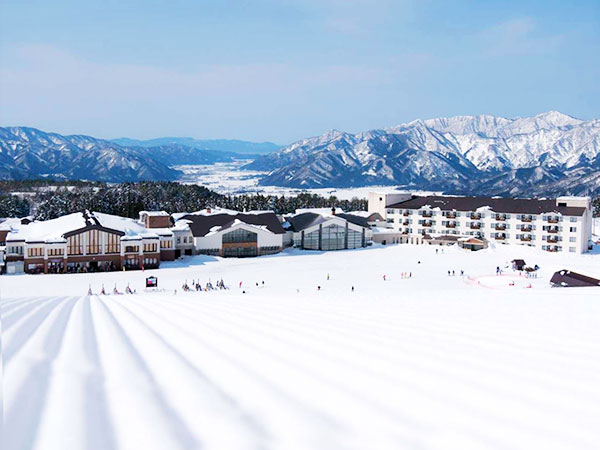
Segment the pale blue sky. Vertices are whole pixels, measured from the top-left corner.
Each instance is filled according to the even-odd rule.
[[[147,138],[172,135],[202,138],[233,138],[272,141],[283,144],[334,128],[353,132],[398,124],[418,118],[485,113],[511,117],[529,115],[553,109],[583,118],[600,118],[600,0],[566,2],[551,0],[456,1],[444,0],[247,0],[211,1],[155,0],[0,0],[0,125],[27,125],[64,133],[80,133],[109,138],[118,137]]]

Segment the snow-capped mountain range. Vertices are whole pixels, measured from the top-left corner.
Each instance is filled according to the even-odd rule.
[[[276,152],[261,157],[245,167],[249,169],[270,171],[262,180],[260,184],[296,187],[348,187],[372,185],[402,185],[406,187],[460,193],[485,193],[491,195],[539,194],[600,192],[600,120],[582,120],[554,111],[531,117],[511,119],[486,115],[417,120],[390,128],[367,131],[354,134],[333,130],[319,136],[299,141]]]
[[[65,135],[45,132],[34,128],[24,127],[0,127],[0,179],[30,179],[34,178],[73,179],[114,182],[148,180],[176,180],[183,174],[169,166],[185,164],[209,164],[248,157],[218,150],[204,150],[176,143],[166,144],[152,147],[120,145],[114,142],[83,135]]]

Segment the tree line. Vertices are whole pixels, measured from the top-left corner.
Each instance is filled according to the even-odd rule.
[[[346,211],[367,210],[367,201],[363,199],[341,200],[334,196],[326,197],[315,194],[301,193],[295,196],[251,194],[235,195],[221,195],[202,186],[181,184],[174,182],[129,182],[117,184],[77,182],[67,182],[55,183],[43,181],[0,181],[0,217],[20,217],[32,215],[39,220],[47,220],[75,212],[89,210],[133,218],[137,218],[141,210],[163,210],[170,213],[179,212],[191,212],[211,207],[220,207],[239,211],[256,210],[271,210],[278,214],[289,214],[300,208],[312,208],[339,207]]]

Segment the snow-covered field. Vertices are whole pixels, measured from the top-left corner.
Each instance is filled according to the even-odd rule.
[[[548,280],[555,269],[575,268],[589,275],[600,276],[600,255],[548,255],[529,248],[504,246],[471,254],[452,247],[436,255],[435,248],[404,245],[325,253],[289,250],[279,255],[250,259],[190,258],[155,271],[99,274],[0,276],[4,411],[1,449],[105,450],[110,449],[521,449],[599,449],[600,432],[600,288],[549,288]],[[537,279],[523,279],[508,269],[498,278],[494,271],[516,257],[541,266]],[[215,282],[222,278],[230,290],[182,293],[181,284],[195,280]],[[138,294],[97,296],[102,284],[111,293],[115,283],[122,292],[128,282]],[[160,292],[144,293],[143,279],[150,274],[158,276]],[[96,295],[86,296],[89,284]]]
[[[181,170],[184,174],[179,181],[186,184],[198,184],[206,187],[221,194],[253,194],[293,196],[303,192],[309,192],[328,197],[332,195],[342,199],[350,200],[354,197],[367,198],[369,192],[373,191],[384,192],[391,192],[396,191],[397,186],[375,186],[351,188],[320,188],[302,189],[274,186],[262,186],[258,185],[259,179],[267,172],[251,171],[243,171],[239,168],[252,160],[238,160],[230,163],[217,163],[209,165],[190,165],[174,166],[176,170]],[[427,195],[427,191],[419,191],[423,195]]]

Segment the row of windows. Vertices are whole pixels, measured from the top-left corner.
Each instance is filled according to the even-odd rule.
[[[412,214],[416,212],[420,215],[436,216],[438,211],[428,210],[406,210],[388,209],[386,213],[391,215],[398,214]],[[467,217],[475,216],[481,218],[485,218],[485,213],[473,212],[447,211],[441,211],[441,215],[444,217],[459,217],[463,214]],[[520,214],[516,214],[515,216],[517,220],[532,221],[538,219],[538,216],[534,215]],[[490,213],[492,218],[500,220],[506,220],[511,218],[513,214],[503,213]],[[549,221],[549,220],[561,222],[563,221],[563,216],[542,215],[542,221]],[[569,217],[570,222],[577,222],[577,217]]]
[[[276,246],[267,246],[263,247],[260,247],[260,253],[263,255],[270,254],[274,254],[279,252],[280,251],[280,247]]]
[[[554,231],[561,232],[563,231],[563,227],[549,225],[545,225],[541,228],[545,231]],[[511,227],[509,223],[503,224],[494,223],[490,225],[495,230],[502,229],[510,229]],[[417,221],[419,225],[426,224],[426,226],[435,226],[437,222],[434,220],[421,219]],[[532,230],[536,230],[536,225],[517,224],[517,230],[522,230],[523,229],[529,231],[529,227]],[[484,228],[486,224],[479,222],[466,222],[465,226],[467,227],[476,226],[474,227]],[[460,222],[456,221],[441,221],[441,226],[460,226]],[[573,233],[577,232],[577,227],[569,227],[569,232]],[[387,223],[394,223],[394,219],[387,219]],[[408,224],[412,223],[409,219]]]
[[[257,233],[252,232],[241,228],[234,230],[224,234],[223,233],[222,240],[223,243],[232,243],[253,242],[257,242]]]
[[[158,244],[156,243],[144,243],[143,246],[143,251],[145,252],[154,253],[158,251]]]

